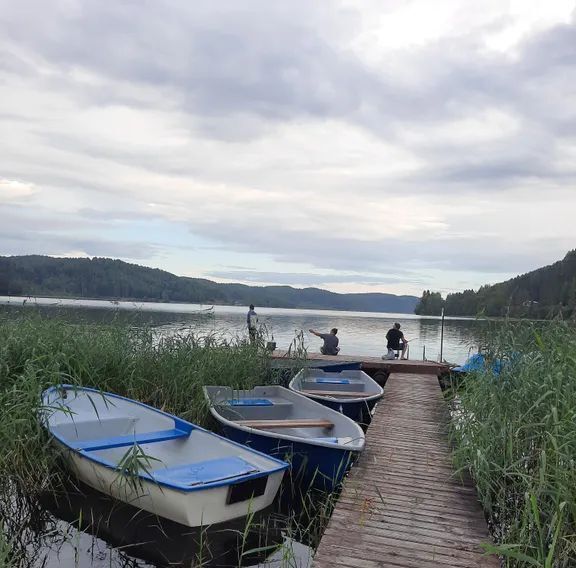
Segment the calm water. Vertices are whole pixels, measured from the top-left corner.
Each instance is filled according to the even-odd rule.
[[[385,334],[395,321],[401,323],[402,330],[409,341],[409,355],[411,359],[421,359],[438,360],[440,355],[441,318],[402,314],[261,308],[256,306],[259,321],[270,339],[274,338],[279,349],[287,349],[297,334],[304,332],[304,343],[310,351],[318,351],[322,341],[307,332],[311,328],[324,333],[335,327],[339,329],[338,335],[342,354],[374,356],[381,356],[386,350]],[[215,306],[209,313],[205,311],[209,306],[144,302],[113,302],[98,300],[61,300],[50,298],[32,298],[28,299],[0,296],[0,304],[15,306],[38,307],[48,314],[57,313],[73,320],[80,318],[96,321],[105,321],[119,316],[138,323],[151,325],[166,333],[194,331],[201,334],[214,333],[227,338],[246,337],[246,306]],[[471,349],[477,348],[485,322],[467,318],[446,318],[444,329],[443,358],[450,362],[460,363],[466,359]]]

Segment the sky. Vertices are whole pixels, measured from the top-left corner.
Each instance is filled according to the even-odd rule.
[[[423,289],[453,292],[503,280],[561,259],[576,243],[576,13],[574,1],[434,0],[212,0],[206,3],[177,0],[0,0],[0,255],[42,254],[64,257],[112,257],[182,275],[260,285],[316,286],[338,292],[384,292],[419,295]]]

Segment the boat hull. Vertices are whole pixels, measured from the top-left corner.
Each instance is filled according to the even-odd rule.
[[[56,441],[57,445],[65,449],[68,465],[78,479],[100,492],[151,513],[190,527],[200,527],[244,517],[251,513],[267,508],[272,504],[281,484],[284,471],[274,472],[267,476],[266,487],[262,495],[232,504],[227,503],[231,485],[223,485],[218,487],[191,492],[178,491],[148,480],[139,478],[136,484],[129,483],[120,475],[118,471],[93,461],[77,452],[70,450]]]
[[[339,412],[358,423],[362,424],[366,424],[370,422],[372,412],[378,401],[376,400],[366,401],[340,402],[336,400],[332,400],[322,397],[314,397],[315,401],[327,407]]]
[[[323,491],[332,492],[341,484],[346,473],[359,453],[335,447],[320,446],[300,441],[289,440],[260,435],[255,432],[249,432],[223,424],[223,432],[226,437],[237,442],[291,464],[291,481],[305,489],[314,487]]]

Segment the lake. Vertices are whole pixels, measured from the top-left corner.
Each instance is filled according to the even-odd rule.
[[[34,551],[29,568],[55,568],[59,566],[105,566],[119,568],[148,568],[155,565],[189,565],[189,556],[196,553],[198,538],[188,529],[180,531],[161,522],[120,506],[118,502],[85,488],[81,492],[71,487],[64,496],[47,495],[42,503],[30,505],[35,510],[29,516],[39,521],[31,531],[27,548]],[[333,326],[338,328],[342,354],[378,356],[385,352],[385,333],[397,320],[409,341],[411,358],[437,360],[440,352],[441,322],[439,318],[400,314],[262,308],[256,307],[259,323],[268,339],[274,339],[279,348],[287,349],[297,335],[301,335],[308,350],[317,351],[322,341],[308,332],[309,327],[327,333]],[[74,323],[99,323],[119,320],[138,326],[151,325],[159,335],[195,333],[201,335],[214,334],[226,339],[247,338],[246,321],[247,308],[243,306],[211,306],[141,302],[120,302],[43,298],[0,297],[1,315],[8,318],[23,311],[39,311],[43,317],[58,317]],[[275,505],[265,529],[253,531],[243,546],[258,553],[244,558],[241,565],[262,568],[309,568],[314,545],[301,534],[290,534],[291,520],[299,507],[296,503],[280,499]],[[444,328],[443,357],[450,362],[462,362],[477,345],[487,323],[479,320],[446,318]],[[211,552],[219,558],[218,563],[206,562],[205,566],[238,565],[231,561],[238,553],[238,546],[231,540],[239,535],[231,527],[210,541]],[[284,547],[269,556],[270,546],[284,543]],[[26,506],[16,505],[19,514],[26,514]],[[314,516],[314,509],[305,509],[304,514]]]
[[[352,355],[379,356],[386,352],[386,332],[398,321],[405,336],[409,341],[409,358],[414,359],[440,360],[441,322],[440,317],[420,316],[409,314],[400,314],[299,309],[265,308],[256,307],[260,326],[269,339],[275,339],[278,349],[287,349],[298,333],[303,332],[305,346],[311,351],[318,351],[322,341],[308,332],[310,328],[327,333],[333,327],[337,328],[340,341],[341,354]],[[247,337],[246,322],[247,307],[241,306],[211,306],[192,304],[87,300],[0,296],[0,304],[21,308],[35,307],[48,316],[57,315],[75,321],[89,321],[98,322],[111,321],[113,317],[125,319],[137,325],[150,325],[162,333],[179,333],[214,334],[229,339]],[[462,363],[471,351],[476,351],[487,322],[470,318],[446,318],[444,324],[443,359],[452,363]]]

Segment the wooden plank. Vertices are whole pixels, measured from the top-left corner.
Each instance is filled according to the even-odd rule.
[[[376,357],[372,357],[360,355],[345,355],[341,354],[332,356],[309,352],[305,355],[307,360],[316,361],[323,361],[327,363],[334,364],[350,362],[360,362],[362,370],[369,371],[377,371],[409,373],[430,374],[437,376],[442,373],[448,371],[449,367],[445,364],[432,361],[410,360],[383,360],[380,356]],[[294,358],[290,352],[283,350],[275,350],[272,354],[273,359],[291,360],[293,358],[295,364],[302,365],[302,359]]]
[[[486,555],[481,545],[490,541],[485,518],[468,475],[456,475],[450,456],[450,446],[446,432],[449,416],[436,376],[425,374],[392,373],[387,381],[383,398],[380,402],[366,436],[366,449],[348,476],[313,562],[313,568],[373,568],[390,566],[400,568],[462,567],[499,568],[499,559],[493,555]]]
[[[299,392],[309,395],[328,396],[333,397],[356,398],[367,398],[372,396],[377,393],[371,393],[352,391],[342,391],[320,390],[303,390]]]
[[[316,427],[325,428],[333,428],[334,424],[328,420],[318,419],[306,419],[296,420],[237,420],[235,423],[245,426],[258,429],[269,429],[292,428],[312,428]]]

